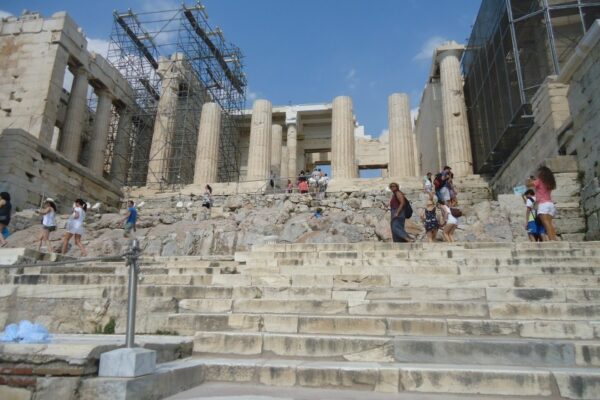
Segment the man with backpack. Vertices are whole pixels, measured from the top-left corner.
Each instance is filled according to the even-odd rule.
[[[450,200],[451,196],[450,195],[450,191],[447,186],[447,183],[450,178],[451,174],[451,167],[445,166],[442,171],[435,176],[434,183],[435,192],[439,202],[443,204],[447,205]]]
[[[413,211],[409,201],[405,197],[404,193],[399,190],[399,185],[394,182],[389,185],[389,188],[392,192],[392,198],[390,199],[391,217],[391,229],[393,242],[414,242],[405,231],[405,220],[412,217]]]

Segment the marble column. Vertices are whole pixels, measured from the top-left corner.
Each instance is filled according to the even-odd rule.
[[[256,181],[265,180],[269,177],[271,164],[271,154],[272,106],[270,101],[266,100],[256,100],[253,105],[251,123],[248,164],[247,181]]]
[[[220,106],[216,103],[211,102],[203,104],[201,115],[196,153],[196,157],[194,179],[194,184],[203,185],[216,182],[218,181],[219,140],[220,142],[221,122],[222,116]]]
[[[451,166],[454,173],[460,176],[468,175],[473,173],[473,165],[469,132],[465,100],[464,96],[463,83],[459,59],[461,50],[457,49],[450,49],[439,54],[440,73],[441,79],[442,97],[446,161],[447,165]]]
[[[389,146],[389,156],[388,171],[390,177],[400,177],[415,176],[414,163],[414,149],[409,96],[404,93],[396,93],[389,96],[388,101]]]
[[[293,181],[299,172],[297,169],[297,127],[296,123],[292,123],[287,125],[287,141],[288,163],[288,167],[286,176]]]
[[[101,178],[103,175],[105,156],[110,124],[112,107],[112,98],[109,92],[105,90],[98,90],[96,92],[98,99],[90,146],[90,154],[88,162],[88,168],[95,174]]]
[[[163,77],[162,86],[162,93],[160,97],[155,120],[148,165],[146,184],[168,183],[169,178],[168,174],[169,160],[172,151],[171,146],[172,140],[176,127],[179,81],[174,72],[170,71]]]
[[[355,145],[353,112],[352,101],[350,97],[346,96],[339,96],[333,100],[332,123],[332,154],[331,158],[332,176],[335,179],[350,179],[358,177],[358,169],[355,163]]]
[[[282,126],[277,124],[273,124],[272,127],[271,153],[271,167],[270,171],[274,173],[279,176],[281,176],[280,174],[282,159]]]
[[[279,176],[282,178],[287,178],[291,179],[291,177],[288,177],[289,169],[289,156],[288,147],[286,146],[282,146],[281,149],[281,163],[280,167]]]
[[[84,130],[87,111],[87,101],[88,79],[87,71],[82,68],[77,68],[72,71],[74,77],[66,113],[64,125],[61,132],[60,145],[60,150],[66,158],[74,162],[78,162],[80,151],[82,136]]]
[[[124,184],[127,176],[128,164],[130,149],[130,134],[132,122],[131,117],[132,117],[130,108],[125,106],[119,109],[119,118],[113,151],[111,167],[111,176],[113,180],[121,184]]]

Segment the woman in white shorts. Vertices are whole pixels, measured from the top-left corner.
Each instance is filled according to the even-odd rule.
[[[69,241],[70,241],[71,237],[74,237],[75,244],[79,247],[83,256],[87,258],[87,252],[81,241],[82,236],[85,232],[84,227],[84,220],[87,207],[86,203],[81,199],[77,199],[73,206],[73,211],[69,218],[67,225],[67,231],[64,236],[62,250],[62,255],[66,254]]]
[[[45,200],[42,208],[37,212],[43,216],[42,223],[42,230],[39,241],[38,246],[38,252],[41,251],[42,242],[46,242],[48,252],[53,252],[50,240],[50,233],[56,230],[56,206],[53,200],[49,198]]]
[[[558,240],[556,232],[552,221],[556,214],[556,208],[551,197],[551,192],[556,189],[556,182],[552,171],[547,167],[542,166],[538,169],[536,178],[531,177],[526,183],[527,187],[534,189],[537,203],[537,213],[547,233],[549,240],[553,241]]]

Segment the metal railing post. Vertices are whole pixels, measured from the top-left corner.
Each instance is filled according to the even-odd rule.
[[[137,286],[139,267],[139,257],[140,253],[139,242],[137,239],[133,239],[130,244],[129,253],[127,257],[127,264],[129,268],[128,297],[127,323],[126,332],[126,348],[132,348],[135,346],[135,325],[136,313],[137,291]]]

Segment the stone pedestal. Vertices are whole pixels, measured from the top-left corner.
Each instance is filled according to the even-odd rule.
[[[297,125],[294,123],[287,125],[287,142],[288,160],[287,177],[293,180],[299,172],[297,169]]]
[[[78,162],[80,151],[82,135],[84,128],[85,120],[87,112],[87,100],[88,78],[87,73],[83,68],[79,68],[73,71],[74,77],[68,104],[64,125],[61,133],[60,146],[60,150],[66,158],[74,162]]]
[[[103,90],[97,91],[98,100],[91,141],[89,162],[88,163],[88,168],[99,177],[103,177],[104,163],[112,108],[112,100],[109,93]]]
[[[271,140],[272,118],[272,106],[270,101],[266,100],[255,100],[252,112],[249,151],[248,164],[247,181],[258,181],[265,180],[269,177],[271,162]]]
[[[277,124],[273,124],[272,127],[271,155],[271,172],[277,175],[281,176],[280,174],[282,158],[282,126]]]
[[[212,102],[203,104],[200,122],[196,158],[194,177],[194,184],[204,185],[210,183],[218,182],[219,138],[220,140],[221,122],[222,115],[220,106],[216,103]]]
[[[400,177],[415,176],[414,141],[413,139],[409,95],[402,93],[395,93],[388,97],[389,148],[389,158],[388,169],[390,177]]]
[[[113,152],[111,168],[111,176],[113,180],[124,185],[127,175],[130,147],[131,113],[130,109],[128,107],[124,107],[119,110],[119,119]]]
[[[340,96],[335,98],[333,102],[332,123],[332,175],[334,179],[350,179],[358,177],[358,170],[355,161],[355,150],[354,125],[352,103],[351,98],[346,96]]]
[[[167,69],[163,78],[162,87],[162,92],[159,102],[155,121],[149,158],[147,178],[146,184],[168,183],[168,174],[169,158],[171,154],[171,142],[175,131],[176,125],[178,98],[179,84],[179,80],[173,70]]]
[[[454,173],[460,176],[473,174],[473,165],[466,107],[464,96],[463,82],[460,65],[460,57],[462,50],[462,46],[458,48],[454,48],[450,44],[447,49],[439,49],[438,58],[440,66],[444,128],[446,155],[446,163],[452,167]]]
[[[156,351],[142,348],[123,348],[111,351],[101,354],[98,376],[103,377],[136,377],[150,374],[155,372],[156,368]]]

